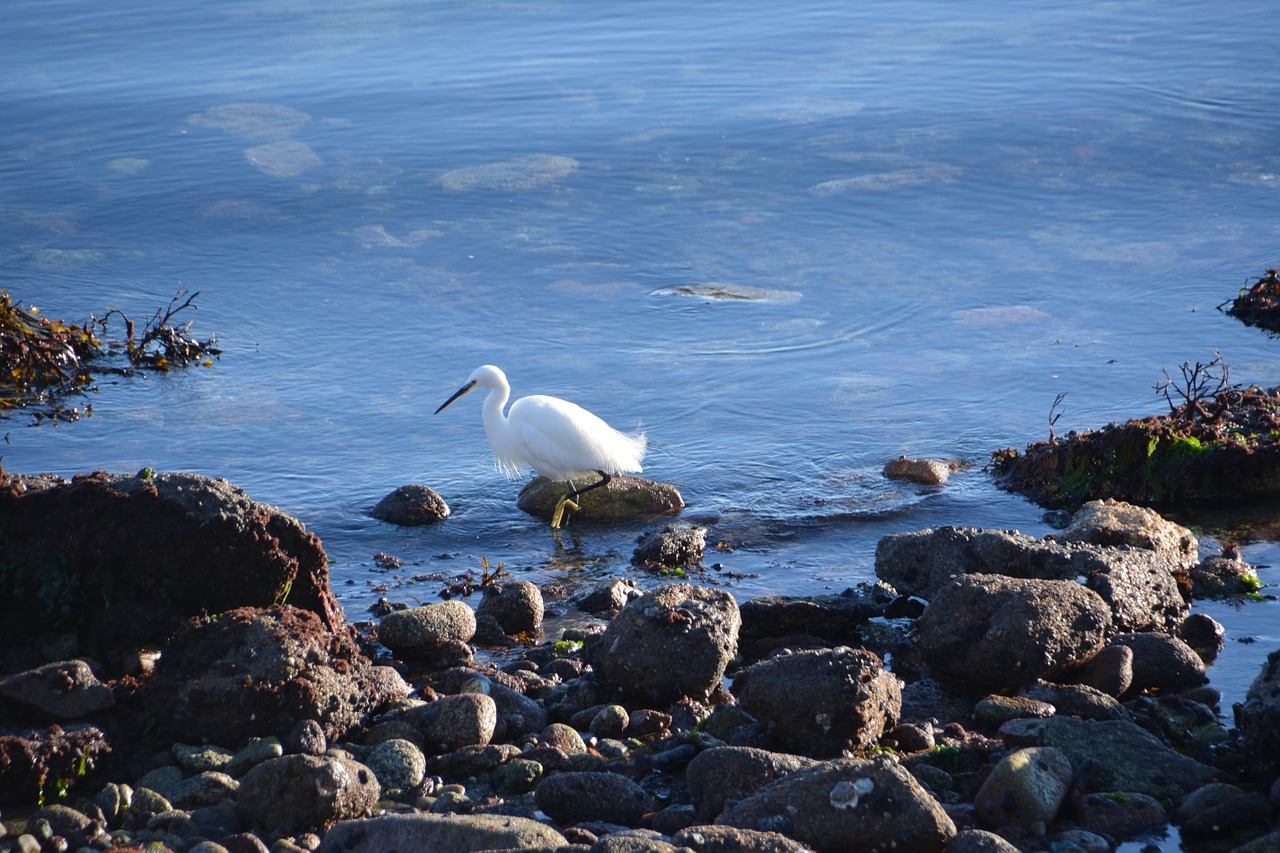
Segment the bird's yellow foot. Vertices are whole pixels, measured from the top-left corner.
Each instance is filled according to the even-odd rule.
[[[578,504],[572,500],[567,495],[562,497],[556,506],[551,522],[551,527],[554,529],[562,526],[563,518],[566,507],[575,510],[579,508]]]

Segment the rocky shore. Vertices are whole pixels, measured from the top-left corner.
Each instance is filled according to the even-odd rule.
[[[1242,704],[1222,710],[1211,667],[1223,644],[1223,626],[1189,607],[1197,598],[1249,596],[1259,589],[1254,569],[1233,558],[1203,555],[1193,533],[1142,507],[1110,500],[1085,504],[1061,533],[1038,539],[1007,531],[947,528],[888,535],[876,549],[876,581],[823,597],[736,599],[723,589],[671,582],[641,591],[622,578],[580,592],[572,606],[597,617],[581,628],[550,631],[540,588],[525,580],[487,574],[473,600],[388,604],[377,623],[350,625],[332,593],[322,544],[298,522],[218,479],[145,471],[130,477],[94,474],[68,480],[0,474],[0,614],[10,631],[0,661],[0,849],[20,851],[542,851],[546,853],[789,853],[793,851],[1037,851],[1103,853],[1131,840],[1208,851],[1280,850],[1280,650],[1270,656]],[[687,530],[679,548],[653,545],[646,559],[691,559]]]

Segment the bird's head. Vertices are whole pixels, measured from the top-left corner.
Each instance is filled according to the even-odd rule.
[[[492,388],[509,387],[505,375],[501,369],[492,365],[483,365],[473,371],[464,385],[460,388],[436,410],[436,414],[443,410],[456,400],[477,388],[484,387]]]

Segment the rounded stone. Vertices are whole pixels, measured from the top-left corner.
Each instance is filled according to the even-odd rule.
[[[975,812],[983,823],[992,828],[1014,825],[1026,828],[1038,823],[1048,824],[1053,821],[1064,801],[1074,778],[1072,767],[1065,754],[1054,747],[1028,747],[1009,754],[996,765],[983,784],[974,799]]]
[[[424,653],[440,647],[451,641],[465,643],[474,636],[476,629],[475,612],[462,601],[451,600],[393,612],[384,617],[379,626],[378,639],[396,654],[409,654]]]
[[[540,590],[534,583],[522,580],[489,585],[482,588],[482,599],[477,608],[477,615],[493,617],[506,634],[514,635],[537,631],[544,617],[544,601]]]
[[[535,788],[535,799],[538,807],[555,821],[563,824],[597,820],[629,826],[637,826],[646,812],[650,811],[652,803],[649,794],[634,781],[616,773],[569,771],[555,774],[542,779]]]
[[[373,508],[370,514],[376,519],[403,526],[419,526],[436,522],[441,520],[449,515],[450,509],[442,497],[429,487],[415,483],[402,486],[386,496]]]
[[[404,739],[392,738],[376,745],[368,754],[365,762],[377,778],[385,796],[396,798],[412,793],[422,782],[425,777],[426,760],[421,750],[412,743]]]

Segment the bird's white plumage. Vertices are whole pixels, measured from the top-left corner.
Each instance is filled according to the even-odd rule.
[[[510,477],[517,476],[525,465],[554,480],[580,480],[598,471],[606,473],[639,472],[648,442],[643,433],[628,435],[614,429],[596,415],[573,403],[552,396],[534,395],[518,399],[504,412],[511,389],[504,373],[495,366],[485,365],[473,371],[465,385],[436,412],[441,410],[461,396],[478,388],[491,389],[483,405],[483,417],[486,434],[497,465]]]

